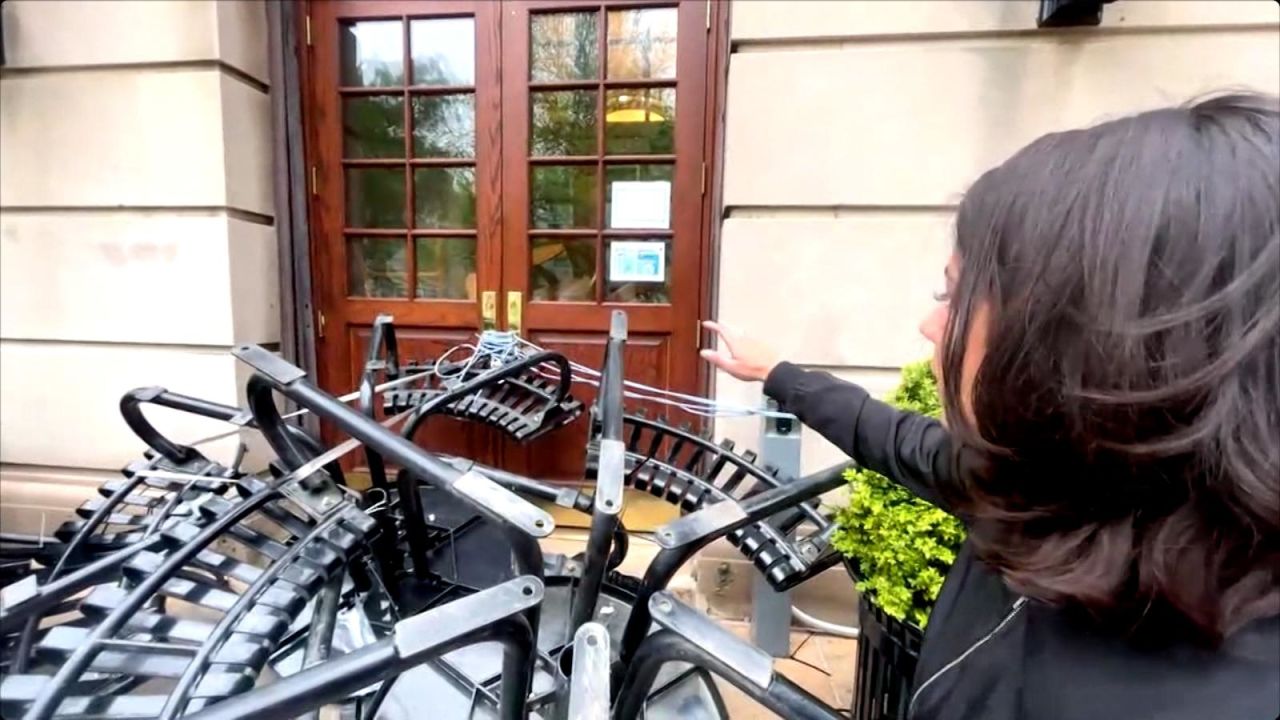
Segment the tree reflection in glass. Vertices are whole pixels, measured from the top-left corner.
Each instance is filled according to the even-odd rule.
[[[357,228],[405,228],[405,180],[403,168],[348,168],[345,173],[346,205],[346,226]]]
[[[339,33],[341,77],[341,85],[349,87],[386,87],[404,85],[404,49],[403,24],[399,21],[350,22],[342,25]]]
[[[533,92],[530,99],[531,115],[531,151],[533,156],[578,156],[595,155],[597,151],[597,91],[593,90]]]
[[[470,167],[449,168],[415,168],[414,173],[414,194],[415,206],[414,223],[416,228],[440,228],[467,229],[475,227],[475,170]]]
[[[347,261],[348,271],[347,294],[353,297],[404,298],[407,294],[407,277],[405,243],[404,238],[366,237],[348,238],[347,247]]]
[[[676,77],[678,9],[674,8],[648,8],[610,11],[607,16],[607,78],[612,79],[670,79]]]
[[[347,97],[343,99],[343,135],[344,156],[352,159],[375,158],[403,158],[405,150],[403,129],[404,123],[403,98],[399,96],[379,96]]]
[[[414,157],[423,157],[471,158],[475,156],[475,95],[467,94],[416,96],[412,99],[412,112],[414,132]]]
[[[531,221],[534,228],[592,228],[597,226],[597,177],[596,166],[533,166],[530,173]]]
[[[593,12],[577,12],[573,13],[547,13],[534,15],[531,20],[530,37],[530,79],[535,82],[584,80],[597,79],[600,73],[597,14]]]
[[[476,270],[476,241],[469,237],[444,237],[438,238],[416,237],[415,241],[416,263],[416,282],[415,297],[421,299],[441,299],[474,300],[476,296],[475,288]]]
[[[415,20],[410,22],[410,44],[413,73],[412,84],[419,86],[462,86],[475,84],[475,31],[473,18],[445,18],[441,19]]]

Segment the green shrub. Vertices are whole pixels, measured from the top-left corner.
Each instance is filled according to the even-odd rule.
[[[865,469],[847,472],[850,489],[850,502],[837,513],[838,528],[833,539],[836,548],[854,561],[859,573],[858,589],[891,616],[924,627],[948,571],[964,538],[964,531],[960,522],[943,511],[917,498],[892,480]],[[935,378],[927,361],[904,367],[900,385],[887,400],[893,406],[934,417],[940,417],[941,409]]]

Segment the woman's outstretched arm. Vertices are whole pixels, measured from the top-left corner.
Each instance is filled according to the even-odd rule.
[[[948,482],[954,472],[954,461],[949,434],[940,422],[924,415],[900,410],[873,398],[860,386],[839,379],[825,372],[805,370],[790,363],[783,362],[776,365],[767,377],[764,390],[766,394],[861,465],[895,480],[917,496],[939,507],[945,506],[936,488],[939,484]]]

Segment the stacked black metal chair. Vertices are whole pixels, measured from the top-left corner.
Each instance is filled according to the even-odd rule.
[[[396,341],[391,316],[380,315],[375,321],[364,374],[379,374],[387,383],[411,376],[421,376],[418,381],[384,391],[382,406],[385,413],[392,415],[409,410],[428,409],[422,415],[437,413],[498,428],[517,441],[530,442],[573,422],[584,412],[584,404],[571,394],[571,367],[560,353],[539,353],[532,357],[501,365],[442,362],[438,360],[398,360]]]
[[[0,627],[8,638],[6,675],[0,683],[0,715],[26,718],[97,717],[177,717],[252,688],[272,657],[294,646],[295,619],[322,588],[339,576],[360,551],[374,522],[349,502],[337,497],[324,513],[308,513],[282,494],[277,477],[232,474],[208,462],[191,469],[155,462],[155,458],[125,470],[125,478],[102,489],[110,494],[67,542],[68,556],[77,547],[96,554],[85,562],[53,567],[40,584],[35,576],[7,589]],[[88,540],[96,529],[113,525],[129,528],[120,548],[107,552]]]
[[[716,443],[704,435],[695,434],[688,425],[675,427],[637,412],[624,417],[626,485],[673,504],[684,513],[696,511],[708,505],[726,501],[740,502],[768,489],[784,486],[795,479],[780,474],[777,468],[759,463],[757,454],[749,449],[737,453],[732,439]],[[819,500],[809,500],[787,509],[777,516],[736,530],[726,538],[750,560],[777,591],[787,590],[838,563],[841,558],[829,543],[835,526],[819,509]],[[586,477],[593,478],[599,466],[599,439],[590,444]]]
[[[262,348],[242,345],[233,353],[256,371],[246,387],[247,407],[235,408],[151,388],[131,392],[120,403],[125,420],[150,449],[48,538],[0,537],[0,569],[10,574],[0,597],[0,716],[29,720],[193,717],[203,720],[313,716],[325,704],[361,720],[419,717],[425,702],[441,720],[482,718],[727,717],[713,676],[721,677],[776,712],[795,718],[835,718],[836,713],[773,671],[772,660],[664,591],[673,574],[697,550],[722,537],[734,542],[778,588],[788,588],[835,562],[825,542],[831,526],[816,508],[817,497],[841,483],[839,467],[806,478],[784,478],[747,453],[624,410],[625,315],[614,314],[587,453],[589,487],[571,488],[424,451],[413,442],[434,416],[452,416],[497,427],[519,441],[531,442],[585,414],[571,392],[571,365],[561,354],[537,351],[460,372],[431,363],[401,364],[390,317],[377,320],[355,409],[317,389],[302,371]],[[241,471],[241,452],[226,466],[161,435],[141,413],[148,403],[216,419],[264,436],[276,459],[262,472]],[[654,534],[661,551],[639,579],[617,574],[629,544],[621,518],[626,487],[647,491],[680,507],[683,515]],[[531,499],[590,515],[590,536],[580,556],[543,556],[538,542],[555,524]],[[330,449],[279,414],[280,395],[352,438]],[[363,444],[372,490],[349,489],[338,458]],[[338,642],[338,626],[363,623],[359,640]]]

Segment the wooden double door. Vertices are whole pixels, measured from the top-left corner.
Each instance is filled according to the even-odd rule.
[[[697,2],[455,1],[325,0],[308,4],[304,110],[311,177],[313,278],[321,382],[333,392],[348,391],[358,382],[372,322],[380,312],[394,315],[402,357],[428,359],[469,341],[486,325],[518,331],[522,337],[591,367],[599,367],[612,309],[627,309],[631,328],[625,363],[629,379],[686,393],[699,391],[698,322],[705,276],[708,5]],[[448,420],[433,420],[423,444],[538,477],[569,480],[581,477],[586,422],[524,448],[489,428]],[[573,392],[588,402],[595,393],[581,384]]]

